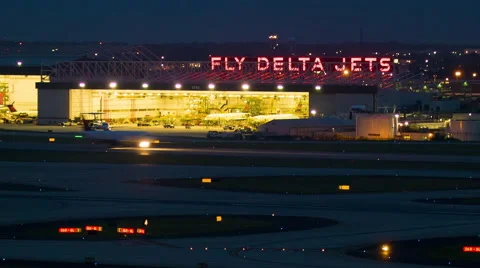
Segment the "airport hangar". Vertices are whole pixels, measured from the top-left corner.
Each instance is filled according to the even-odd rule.
[[[384,88],[392,86],[395,78],[395,66],[390,58],[361,57],[351,58],[277,57],[270,58],[266,57],[249,58],[242,57],[210,57],[210,61],[202,62],[128,61],[74,61],[55,64],[48,72],[49,81],[42,81],[36,84],[38,91],[38,125],[51,125],[78,118],[84,113],[102,113],[103,120],[117,123],[134,122],[146,117],[157,118],[166,122],[178,123],[186,121],[201,121],[210,114],[246,114],[250,116],[275,115],[287,114],[302,118],[314,116],[331,116],[349,112],[352,107],[360,105],[370,111],[376,111],[376,97],[379,87]]]

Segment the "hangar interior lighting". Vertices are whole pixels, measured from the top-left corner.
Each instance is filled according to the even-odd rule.
[[[248,90],[250,88],[249,84],[245,84],[247,83],[243,84],[242,85],[242,89],[244,90]]]
[[[109,85],[110,88],[116,88],[117,87],[117,83],[115,82],[110,82]]]
[[[182,87],[183,86],[179,83],[176,83],[175,86],[176,89],[181,89]]]
[[[282,85],[278,85],[277,88],[279,90],[283,90],[284,88],[284,86]]]
[[[85,82],[80,82],[79,85],[80,88],[85,88],[86,84]]]
[[[149,84],[147,83],[143,83],[142,85],[142,89],[143,88],[145,89],[149,87]]]
[[[317,85],[316,87],[315,85],[315,90],[319,91],[320,89],[321,91],[321,86]]]
[[[211,89],[215,89],[215,84],[211,83],[209,85],[208,83],[208,88]]]
[[[139,143],[139,147],[142,148],[146,148],[150,147],[150,142],[146,141],[142,141]]]

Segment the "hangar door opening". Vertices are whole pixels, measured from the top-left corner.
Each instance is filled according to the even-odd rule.
[[[185,91],[163,90],[97,90],[71,89],[70,94],[70,118],[79,117],[81,113],[96,112],[103,112],[103,119],[115,123],[123,123],[136,122],[142,120],[158,120],[164,123],[180,124],[186,122],[194,124],[219,124],[223,121],[237,118],[254,118],[267,120],[271,116],[284,116],[288,118],[307,118],[309,111],[309,97],[308,92],[242,92],[220,91]]]

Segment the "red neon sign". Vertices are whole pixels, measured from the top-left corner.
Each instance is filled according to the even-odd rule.
[[[63,228],[59,228],[58,231],[60,233],[79,233],[83,230],[80,228],[64,227]]]
[[[103,227],[101,226],[85,226],[85,230],[88,231],[96,231],[100,232],[103,231]]]
[[[367,71],[372,72],[378,71],[383,72],[392,72],[392,58],[383,57],[385,58],[371,57],[331,58],[309,57],[275,57],[271,58],[265,57],[248,58],[244,57],[216,57],[211,57],[211,70],[234,71],[241,71],[242,67],[245,62],[257,62],[257,71],[292,72],[305,72],[310,71],[312,72],[325,71],[323,63],[342,63],[340,64],[335,64],[334,71],[343,72],[346,68],[353,72]]]
[[[137,230],[137,234],[145,234],[146,230],[145,232],[145,229],[141,228],[137,228],[136,232]]]
[[[133,234],[135,233],[135,229],[133,228],[117,228],[117,232],[120,233],[129,234]]]
[[[480,253],[480,246],[464,246],[463,248],[463,252],[476,252]]]

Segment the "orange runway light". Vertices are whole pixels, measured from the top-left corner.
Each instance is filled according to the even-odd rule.
[[[58,231],[60,233],[80,233],[82,230],[82,228],[76,228],[66,227],[62,227],[64,228],[59,228]]]
[[[480,253],[480,246],[464,246],[463,248],[463,252],[473,252]]]
[[[85,226],[85,230],[88,231],[96,231],[100,232],[103,231],[103,227],[101,226]]]
[[[338,188],[340,190],[349,191],[350,189],[350,185],[339,185]]]
[[[211,183],[212,181],[212,179],[210,178],[202,178],[202,183]]]
[[[146,232],[144,228],[137,228],[136,230],[137,234],[145,234]]]
[[[117,228],[117,232],[119,233],[128,234],[133,234],[135,233],[135,229],[133,228]]]
[[[55,142],[55,138],[49,138],[49,142]]]
[[[222,220],[222,216],[216,216],[216,220],[217,222],[221,222]]]

